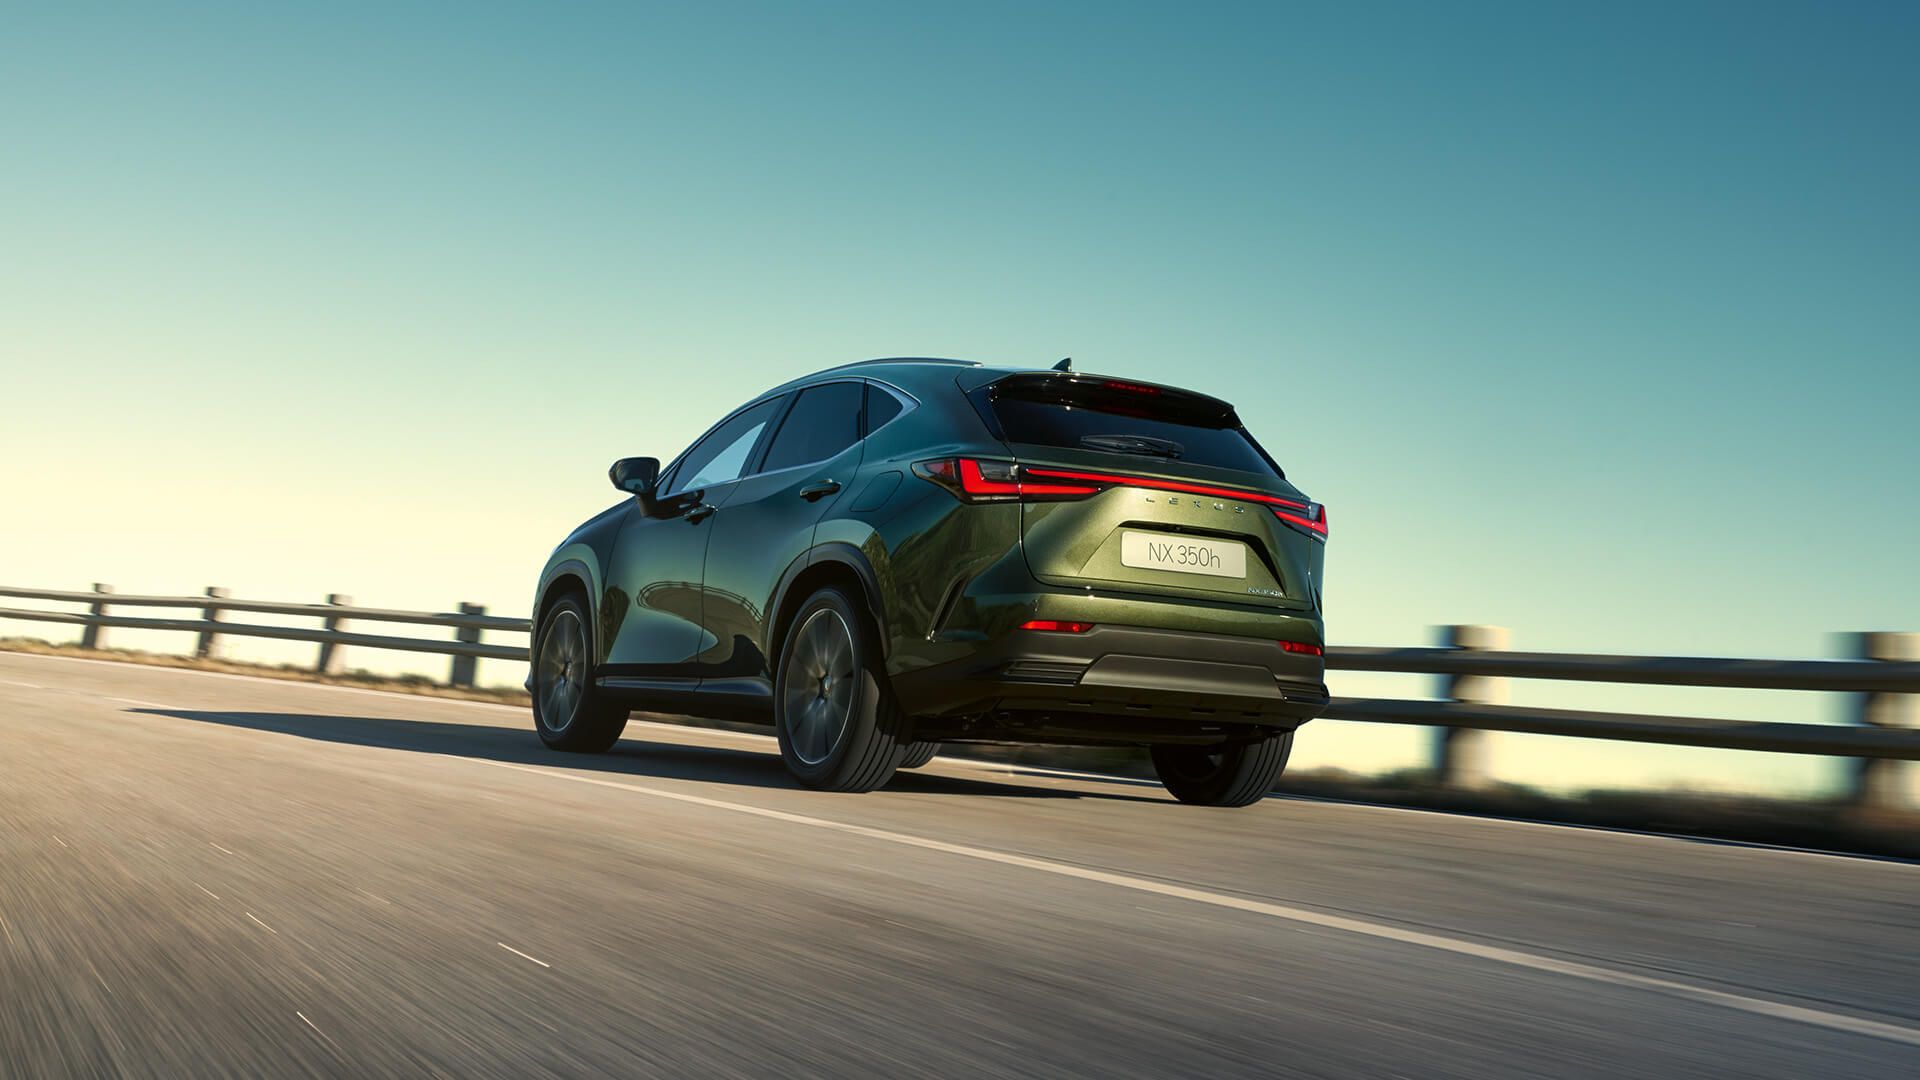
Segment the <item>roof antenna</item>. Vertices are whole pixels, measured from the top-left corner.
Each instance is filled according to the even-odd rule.
[[[1051,370],[1057,371],[1068,372],[1072,371],[1072,362],[1071,357],[1065,357],[1055,364]]]

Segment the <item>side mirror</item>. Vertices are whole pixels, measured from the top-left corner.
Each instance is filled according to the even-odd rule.
[[[660,473],[660,460],[652,457],[630,457],[618,460],[609,468],[609,479],[617,489],[642,498],[650,495]]]

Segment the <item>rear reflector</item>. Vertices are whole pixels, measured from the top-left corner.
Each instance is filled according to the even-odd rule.
[[[1323,648],[1318,645],[1289,641],[1280,641],[1280,645],[1284,652],[1303,655],[1318,656],[1323,656]]]
[[[1086,622],[1048,620],[1029,620],[1021,625],[1020,629],[1051,632],[1082,633],[1091,629],[1094,624]]]

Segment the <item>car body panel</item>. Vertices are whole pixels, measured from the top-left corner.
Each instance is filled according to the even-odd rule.
[[[597,673],[604,687],[634,693],[637,705],[665,703],[694,714],[768,720],[783,618],[824,580],[844,580],[864,594],[880,634],[885,669],[903,706],[944,737],[1008,741],[1157,742],[1297,725],[1325,706],[1320,659],[1282,651],[1280,641],[1319,645],[1323,543],[1287,528],[1260,503],[1206,497],[1189,506],[1149,487],[1115,487],[1080,502],[968,502],[913,472],[916,462],[974,455],[1188,481],[1305,500],[1283,476],[1261,477],[1129,454],[1004,443],[965,393],[1019,370],[936,361],[887,361],[824,371],[774,388],[728,415],[780,397],[783,423],[800,391],[822,383],[860,379],[900,400],[901,414],[828,460],[755,474],[779,423],[770,424],[742,478],[690,495],[716,509],[698,524],[680,518],[690,502],[631,497],[580,527],[547,561],[539,597],[569,574],[583,579],[595,608]],[[1230,584],[1123,566],[1115,549],[1124,528],[1237,538],[1249,545],[1248,578]],[[1033,619],[1089,622],[1099,629],[1086,635],[1051,635],[1019,629]],[[1023,681],[1021,664],[1057,674],[1073,668],[1072,682]],[[813,502],[799,490],[831,478],[840,488]],[[681,459],[661,471],[664,491]],[[1237,719],[1205,720],[1221,708]]]

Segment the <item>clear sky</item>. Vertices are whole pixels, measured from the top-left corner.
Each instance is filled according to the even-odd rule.
[[[721,411],[792,374],[875,355],[943,355],[1043,365],[1069,353],[1083,369],[1180,383],[1231,399],[1296,481],[1331,507],[1329,634],[1336,643],[1417,643],[1446,621],[1506,624],[1521,648],[1830,656],[1830,631],[1920,627],[1920,448],[1920,8],[1910,4],[1119,5],[678,7],[382,4],[292,11],[250,5],[8,6],[0,27],[0,581],[177,593],[216,583],[275,600],[346,591],[365,603],[442,608],[463,599],[524,613],[538,563],[570,526],[614,500],[603,469],[622,454],[672,455]],[[1502,742],[1502,771],[1527,780],[1638,779],[1809,788],[1831,774],[1820,762],[1518,739]],[[1835,718],[1838,702],[1547,686],[1519,689],[1519,701],[1784,718]],[[1301,753],[1316,764],[1418,761],[1419,733],[1323,725]],[[1425,692],[1415,680],[1346,681],[1349,692]]]

